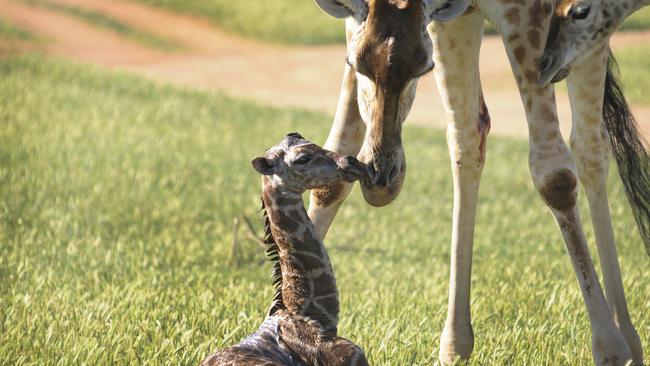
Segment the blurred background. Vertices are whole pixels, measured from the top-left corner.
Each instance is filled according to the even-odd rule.
[[[332,113],[335,109],[345,54],[343,23],[322,13],[311,1],[264,1],[250,2],[219,0],[147,0],[118,2],[103,0],[14,0],[0,2],[2,40],[0,51],[4,55],[19,51],[30,50],[123,70],[135,71],[156,80],[170,81],[176,84],[211,90],[219,90],[271,105],[296,107]],[[501,40],[488,25],[481,56],[481,74],[487,100],[493,119],[493,133],[524,138],[527,134],[523,109]],[[611,42],[622,68],[626,93],[646,131],[650,118],[650,99],[645,92],[650,84],[650,9],[644,9],[629,18]],[[419,82],[418,97],[408,123],[444,128],[443,110],[431,74]],[[562,122],[570,122],[570,111],[564,87],[560,87],[559,109]],[[568,124],[564,123],[563,131],[568,131]]]
[[[0,365],[195,364],[214,348],[229,346],[254,330],[263,318],[272,295],[268,265],[255,239],[260,233],[259,178],[248,163],[293,130],[321,144],[326,138],[336,105],[345,57],[343,23],[322,13],[311,0],[0,0]],[[591,363],[590,334],[582,300],[559,233],[531,183],[527,165],[526,122],[502,43],[488,26],[481,54],[481,76],[493,123],[477,218],[473,295],[474,326],[479,336],[471,365],[550,365]],[[420,80],[417,99],[403,135],[410,170],[398,201],[383,209],[369,209],[355,190],[340,212],[326,242],[336,270],[342,301],[341,334],[361,344],[373,365],[430,364],[436,359],[439,333],[445,318],[451,218],[451,185],[442,106],[431,74]],[[650,289],[648,262],[614,166],[610,175],[612,214],[632,317],[647,349],[650,341],[647,294]],[[650,129],[650,16],[649,7],[629,18],[610,44],[619,60],[626,95],[646,135]],[[558,85],[558,104],[565,133],[571,118],[564,85]],[[586,224],[587,236],[595,254],[593,231]],[[585,224],[589,216],[583,201],[581,208]]]

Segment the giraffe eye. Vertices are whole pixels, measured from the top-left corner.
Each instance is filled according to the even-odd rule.
[[[293,164],[300,165],[306,164],[307,163],[311,160],[311,156],[310,156],[306,154],[300,154],[295,160],[294,158]]]
[[[580,5],[573,7],[571,10],[571,17],[578,20],[585,19],[589,14],[591,7],[588,5]]]

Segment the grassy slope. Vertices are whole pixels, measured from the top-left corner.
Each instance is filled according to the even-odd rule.
[[[319,44],[344,43],[344,29],[343,22],[332,18],[319,10],[313,1],[280,0],[270,1],[197,0],[135,0],[153,5],[164,7],[172,10],[185,12],[205,17],[226,30],[266,41],[288,44]],[[624,23],[622,30],[650,30],[650,8],[646,8],[637,12]]]
[[[154,85],[140,78],[31,57],[0,60],[0,271],[0,360],[8,364],[195,364],[210,350],[232,344],[254,330],[263,318],[272,294],[269,264],[259,265],[262,254],[254,243],[245,243],[239,265],[230,264],[233,217],[246,213],[260,229],[258,213],[259,179],[248,163],[287,132],[296,130],[316,141],[323,141],[331,119],[321,114],[271,109],[217,95]],[[375,365],[432,364],[445,315],[450,237],[451,185],[444,134],[436,130],[405,128],[409,172],[401,197],[386,209],[372,209],[363,203],[357,189],[340,213],[326,241],[336,270],[342,298],[341,333],[362,345]],[[490,141],[479,210],[474,262],[473,309],[476,343],[472,365],[499,365],[586,364],[591,363],[589,326],[575,278],[557,230],[530,183],[524,142],[495,138]],[[612,171],[611,196],[615,228],[631,313],[647,348],[650,342],[647,294],[650,289],[649,265],[619,184]]]
[[[650,7],[645,7],[638,11],[632,15],[626,20],[622,26],[622,30],[650,30]]]
[[[224,29],[250,37],[266,41],[287,44],[327,44],[344,42],[344,23],[325,14],[311,1],[282,0],[270,1],[198,0],[136,0],[149,4],[205,17]]]
[[[8,22],[4,20],[0,19],[0,40],[34,40],[35,36],[26,30],[22,28]]]
[[[623,85],[626,97],[630,103],[634,103],[646,105],[650,105],[650,95],[647,94],[650,89],[650,46],[646,45],[644,46],[630,47],[622,50],[615,53],[615,56],[618,61],[621,73]]]
[[[27,3],[47,8],[47,9],[63,13],[94,25],[100,27],[108,29],[142,44],[155,48],[168,51],[179,50],[181,46],[171,40],[163,38],[151,33],[137,29],[129,25],[100,12],[90,10],[78,7],[45,0],[21,0]]]

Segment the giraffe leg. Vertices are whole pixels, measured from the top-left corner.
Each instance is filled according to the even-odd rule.
[[[334,121],[326,142],[323,148],[343,154],[356,156],[362,146],[365,130],[365,125],[360,116],[357,102],[356,83],[356,77],[354,71],[350,66],[346,65],[339,99]],[[318,236],[322,240],[325,236],[339,208],[352,189],[353,184],[345,183],[339,183],[328,187],[312,190],[310,197],[310,204],[308,212],[310,219],[314,222]]]
[[[449,23],[434,23],[431,35],[434,45],[435,74],[448,118],[447,138],[450,154],[454,187],[454,197],[449,296],[447,317],[440,341],[439,361],[444,364],[452,364],[457,357],[468,358],[473,351],[474,339],[470,311],[470,286],[475,215],[480,179],[485,159],[485,143],[489,126],[489,117],[483,101],[478,70],[478,56],[482,37],[484,18],[478,11],[471,11]]]
[[[562,139],[556,112],[553,87],[540,88],[536,85],[537,73],[537,64],[542,51],[538,36],[545,33],[551,9],[550,2],[537,0],[538,10],[528,9],[531,5],[513,5],[509,8],[499,8],[504,12],[518,13],[517,17],[510,17],[508,25],[498,20],[509,19],[493,7],[488,11],[490,20],[496,20],[497,27],[501,31],[524,105],[529,128],[529,163],[534,184],[555,218],[561,232],[581,290],[591,325],[592,333],[592,351],[596,365],[625,365],[632,358],[630,350],[621,333],[615,325],[596,274],[594,265],[588,249],[577,206],[577,169],[567,146]]]
[[[577,168],[580,181],[584,187],[588,200],[603,273],[607,302],[615,323],[621,332],[631,350],[635,364],[643,365],[643,354],[640,338],[631,321],[625,298],[612,227],[607,194],[607,184],[609,145],[606,137],[601,115],[603,100],[604,83],[608,56],[608,47],[603,47],[579,65],[575,66],[567,81],[572,108],[573,126],[571,137],[571,149],[577,160]]]

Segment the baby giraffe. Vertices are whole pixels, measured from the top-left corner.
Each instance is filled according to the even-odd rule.
[[[266,319],[255,333],[234,346],[211,354],[202,362],[201,366],[228,365],[288,365],[303,366],[368,365],[362,349],[348,340],[337,336],[339,304],[335,278],[327,252],[305,210],[302,194],[307,190],[344,182],[351,183],[366,176],[366,167],[353,157],[341,155],[321,148],[296,133],[291,133],[266,152],[265,156],[254,159],[251,164],[262,176],[262,206],[265,218],[265,241],[269,246],[268,253],[274,263],[274,283],[278,288]]]

